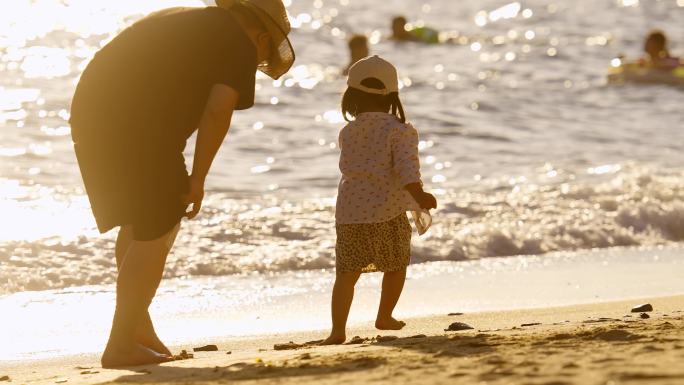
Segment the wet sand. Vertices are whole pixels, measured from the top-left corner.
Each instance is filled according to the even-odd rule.
[[[469,384],[481,383],[496,384],[683,384],[684,378],[684,296],[675,296],[552,308],[479,313],[447,316],[449,312],[457,313],[459,309],[445,309],[445,315],[408,320],[407,328],[399,332],[377,332],[368,325],[351,330],[349,337],[357,335],[367,340],[359,344],[325,347],[318,346],[276,351],[273,345],[291,341],[301,343],[326,337],[324,331],[213,341],[220,350],[216,352],[196,352],[195,358],[161,365],[118,370],[104,370],[98,367],[97,356],[84,356],[19,363],[0,363],[0,377],[7,375],[13,384],[83,384],[128,382],[152,384],[195,383],[217,384],[238,381],[243,384],[258,383],[298,384],[303,382],[322,384],[362,383]],[[632,306],[649,302],[654,308],[647,319],[630,312]],[[451,322],[462,322],[474,326],[473,330],[444,332]],[[209,341],[200,341],[196,344],[174,348],[190,350]]]

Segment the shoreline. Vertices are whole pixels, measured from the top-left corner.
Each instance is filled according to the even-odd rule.
[[[412,265],[395,316],[401,319],[419,319],[453,311],[475,313],[517,309],[532,309],[684,294],[682,247],[645,249],[615,249],[487,259],[456,262],[430,262]],[[197,341],[240,340],[258,340],[268,335],[327,329],[329,325],[330,292],[335,271],[322,270],[313,272],[291,272],[275,275],[260,274],[164,280],[150,310],[161,338],[171,346],[183,345]],[[26,292],[0,298],[0,313],[12,314],[0,331],[0,362],[40,360],[100,352],[104,347],[115,303],[114,288],[111,284],[45,292]],[[365,274],[359,281],[349,321],[350,327],[372,325],[380,296],[380,274]]]
[[[355,336],[371,339],[379,335],[399,337],[394,341],[380,342],[369,340],[361,344],[326,347],[306,347],[294,350],[275,351],[273,345],[290,342],[301,343],[324,338],[328,331],[313,331],[198,341],[171,348],[176,354],[181,348],[191,352],[193,346],[216,344],[220,351],[195,353],[195,358],[155,366],[139,367],[128,370],[106,370],[99,368],[99,355],[91,354],[23,362],[0,362],[0,377],[7,375],[13,383],[32,384],[91,384],[121,380],[145,383],[171,383],[190,378],[215,384],[230,379],[257,380],[263,376],[276,379],[283,383],[293,383],[311,375],[323,383],[342,383],[343,379],[360,381],[364,375],[375,376],[390,369],[399,371],[398,364],[416,361],[414,370],[404,373],[386,373],[386,380],[401,380],[415,372],[424,374],[415,378],[420,383],[436,383],[447,380],[465,383],[489,377],[481,370],[503,370],[512,357],[540,354],[524,350],[524,345],[530,347],[552,345],[555,355],[564,357],[575,356],[579,359],[591,349],[608,349],[610,356],[627,354],[615,359],[622,362],[621,366],[627,370],[644,358],[642,353],[636,356],[610,349],[611,344],[621,344],[620,351],[648,349],[648,356],[659,356],[651,370],[668,370],[666,377],[652,377],[664,380],[684,380],[684,370],[677,371],[675,366],[664,365],[674,359],[684,359],[684,295],[645,298],[613,302],[605,302],[550,308],[525,309],[476,313],[451,316],[445,314],[458,309],[445,309],[444,315],[407,319],[407,328],[396,332],[379,332],[370,323],[351,328],[348,333],[348,341]],[[614,375],[616,368],[609,364],[578,371],[578,376]],[[640,319],[638,313],[629,313],[632,306],[650,302],[654,308],[649,319]],[[474,330],[451,332],[443,331],[452,321],[470,324]],[[455,369],[474,357],[486,365],[460,372]],[[445,365],[450,368],[447,372],[433,370],[435,365]],[[538,370],[537,376],[552,376],[556,374]],[[552,361],[560,359],[556,356],[544,358]],[[547,362],[539,362],[536,367],[547,366]],[[492,375],[491,381],[502,376]],[[394,357],[389,362],[385,356]]]
[[[456,262],[430,262],[413,265],[394,315],[400,319],[420,319],[454,311],[472,314],[520,309],[539,309],[572,305],[660,297],[684,294],[681,273],[684,266],[681,256],[682,247],[650,249],[616,249],[498,258]],[[335,276],[332,270],[313,272],[292,272],[275,275],[224,276],[164,281],[150,310],[161,338],[170,346],[185,346],[199,341],[210,343],[217,341],[257,341],[269,336],[295,335],[317,330],[324,334],[330,323],[330,290]],[[115,303],[114,289],[110,284],[45,292],[26,292],[0,298],[0,313],[12,314],[0,331],[0,362],[35,362],[99,352],[104,348]],[[357,329],[372,325],[380,295],[381,274],[365,274],[359,281],[349,321],[350,326]]]

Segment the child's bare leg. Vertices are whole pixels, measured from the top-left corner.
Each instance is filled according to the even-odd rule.
[[[354,287],[360,276],[361,272],[354,272],[350,273],[341,273],[337,275],[333,289],[331,309],[332,315],[332,330],[330,336],[320,344],[326,345],[341,344],[346,340],[346,325],[354,293]]]
[[[381,330],[401,330],[405,325],[404,321],[399,321],[393,318],[392,315],[394,309],[402,292],[406,276],[406,268],[401,270],[392,272],[385,272],[383,277],[381,299],[375,326]]]

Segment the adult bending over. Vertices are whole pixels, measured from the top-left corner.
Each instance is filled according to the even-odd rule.
[[[98,227],[102,233],[119,226],[115,252],[118,269],[116,307],[110,336],[101,360],[103,367],[129,366],[163,362],[172,359],[170,351],[156,335],[148,310],[162,277],[165,261],[174,242],[182,217],[194,218],[201,209],[205,180],[215,156],[229,128],[234,110],[248,109],[254,105],[255,75],[257,69],[276,79],[288,71],[294,60],[294,52],[287,37],[290,27],[282,0],[217,0],[217,7],[195,8],[171,8],[151,14],[126,29],[98,52],[83,73],[73,98],[70,122],[77,159]],[[183,155],[186,141],[198,129],[192,172],[188,176]]]

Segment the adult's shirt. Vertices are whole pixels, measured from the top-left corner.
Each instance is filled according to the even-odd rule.
[[[186,141],[197,128],[211,89],[216,84],[224,84],[238,91],[239,97],[236,110],[253,107],[257,63],[255,47],[242,28],[227,10],[216,7],[201,8],[171,8],[154,13],[138,21],[122,32],[98,52],[82,74],[73,99],[70,120],[74,142],[88,146],[104,145],[136,150],[149,150],[155,153],[178,153],[184,149]]]

